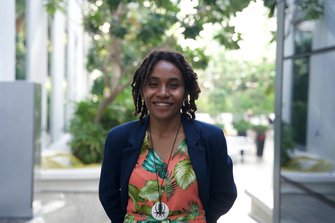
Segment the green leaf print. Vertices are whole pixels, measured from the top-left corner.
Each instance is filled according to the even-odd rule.
[[[124,221],[124,223],[136,223],[135,216],[132,216],[126,215]]]
[[[185,139],[183,140],[182,140],[178,147],[175,151],[172,157],[173,158],[175,158],[176,154],[177,156],[179,152],[179,158],[183,156],[186,152],[187,154],[187,144]]]
[[[193,217],[198,216],[200,215],[198,204],[194,202],[192,202],[189,204],[190,210],[190,215],[195,216]]]
[[[150,201],[154,201],[158,200],[159,196],[158,197],[157,185],[157,181],[155,180],[148,180],[146,183],[146,185],[140,189],[139,196],[144,199],[146,199]]]
[[[157,154],[152,150],[149,150],[148,154],[147,154],[145,159],[142,165],[143,168],[148,171],[154,173],[157,171],[158,175],[161,179],[164,179],[165,177],[167,165],[163,162],[161,160]]]
[[[128,189],[129,193],[128,191],[129,196],[132,200],[134,204],[136,209],[138,209],[137,201],[138,202],[143,202],[144,200],[139,195],[139,191],[137,187],[133,185],[129,184],[128,187]]]
[[[146,215],[148,216],[151,215],[151,207],[150,207],[147,205],[143,205],[140,207],[140,211]]]
[[[179,162],[175,165],[174,172],[174,176],[176,180],[178,186],[185,190],[195,181],[196,177],[189,158],[188,158]]]
[[[190,220],[195,220],[197,216],[201,215],[200,214],[199,209],[197,203],[193,202],[190,202],[189,205],[189,210],[182,209],[184,210],[180,212],[180,215],[186,215],[176,218],[175,221],[177,221],[186,222]]]
[[[173,179],[175,178],[168,177],[166,180],[166,185],[165,190],[167,194],[167,198],[170,199],[173,195],[176,189],[177,189],[177,185],[175,180]]]

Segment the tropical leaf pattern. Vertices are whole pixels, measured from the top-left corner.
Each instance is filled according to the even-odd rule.
[[[190,159],[185,159],[176,164],[176,165],[174,169],[174,175],[176,179],[177,185],[185,190],[195,181],[196,177],[193,169],[191,163]]]
[[[196,222],[205,223],[205,214],[199,197],[194,195],[194,188],[197,188],[196,180],[196,176],[191,163],[188,153],[186,140],[183,140],[173,154],[169,166],[161,159],[151,146],[149,142],[148,132],[143,143],[138,161],[130,178],[128,190],[129,196],[127,212],[124,223],[156,223],[160,222],[179,223],[192,223]],[[160,221],[156,220],[151,214],[151,209],[154,204],[159,201],[160,196],[168,206],[170,210],[169,215],[166,220]],[[169,201],[174,202],[178,201],[178,209],[170,209]],[[181,200],[180,197],[187,198]],[[138,178],[140,180],[134,180]]]
[[[157,171],[159,177],[163,179],[167,178],[166,177],[167,169],[167,164],[161,161],[160,157],[157,154],[154,150],[150,149],[147,154],[146,158],[142,165],[144,169],[148,171],[156,174]]]
[[[144,199],[151,201],[155,201],[158,200],[159,197],[157,187],[158,187],[157,182],[156,180],[148,180],[143,188],[140,189],[139,196]]]

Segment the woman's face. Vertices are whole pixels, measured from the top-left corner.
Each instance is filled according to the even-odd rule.
[[[172,63],[164,60],[162,60],[157,62],[153,68],[152,72],[145,84],[143,91],[143,97],[145,101],[146,106],[149,112],[151,117],[157,119],[166,120],[176,118],[180,114],[180,110],[182,106],[185,95],[185,91],[184,82],[182,74],[178,68]]]

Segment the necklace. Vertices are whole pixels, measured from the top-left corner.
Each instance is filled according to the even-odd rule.
[[[152,206],[151,212],[152,216],[157,220],[161,221],[167,218],[169,214],[169,210],[168,205],[163,202],[162,201],[162,196],[163,192],[162,191],[164,180],[167,178],[168,174],[168,168],[169,164],[176,141],[181,125],[181,121],[180,123],[174,139],[172,147],[170,151],[169,158],[167,164],[162,167],[164,172],[164,177],[162,181],[161,185],[159,185],[158,172],[156,168],[156,159],[154,155],[154,159],[155,169],[157,184],[157,190],[159,198],[159,201]],[[151,135],[150,124],[149,126],[149,137],[152,149],[154,150],[153,139],[152,141]]]

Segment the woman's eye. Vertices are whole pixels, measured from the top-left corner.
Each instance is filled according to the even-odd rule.
[[[149,87],[153,88],[158,86],[158,84],[154,82],[149,82],[148,85]]]
[[[169,84],[169,87],[173,89],[179,88],[177,87],[180,86],[176,83],[173,83]]]

